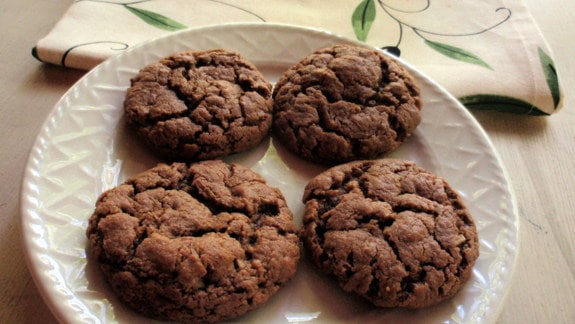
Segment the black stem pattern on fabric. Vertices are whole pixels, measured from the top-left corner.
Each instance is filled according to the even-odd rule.
[[[67,57],[70,53],[72,51],[77,48],[85,46],[93,45],[98,44],[107,44],[105,43],[119,45],[121,46],[118,48],[110,47],[111,50],[115,50],[119,51],[127,49],[129,46],[127,43],[114,41],[97,41],[95,42],[91,42],[79,44],[72,47],[71,47],[64,52],[61,59],[61,65],[66,68],[66,61]]]
[[[424,40],[429,40],[425,35],[429,35],[455,37],[472,36],[482,34],[499,26],[507,21],[511,18],[512,12],[509,8],[504,7],[496,8],[495,13],[505,12],[505,16],[499,21],[492,25],[482,29],[470,32],[462,33],[442,33],[409,24],[397,17],[394,13],[413,14],[423,13],[431,7],[431,0],[427,0],[422,7],[412,10],[407,10],[387,5],[384,0],[378,0],[378,3],[385,13],[399,25],[399,31],[398,40],[395,46],[387,46],[382,49],[399,51],[399,47],[402,41],[404,28],[410,29],[418,36]]]

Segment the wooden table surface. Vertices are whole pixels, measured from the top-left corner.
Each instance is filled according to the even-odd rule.
[[[475,116],[491,138],[508,172],[517,202],[520,218],[520,253],[511,288],[499,318],[499,323],[575,323],[575,97],[571,95],[575,84],[575,44],[575,1],[569,0],[543,1],[525,0],[555,54],[555,62],[560,75],[565,96],[564,109],[551,117],[520,116],[490,112],[474,112]],[[84,73],[42,64],[32,58],[30,51],[37,41],[47,33],[73,1],[44,0],[40,1],[20,0],[16,1],[3,1],[0,7],[2,38],[0,44],[1,65],[0,108],[1,113],[0,136],[0,323],[55,323],[56,321],[37,290],[25,263],[20,227],[20,197],[21,183],[29,151],[44,120],[56,102]]]

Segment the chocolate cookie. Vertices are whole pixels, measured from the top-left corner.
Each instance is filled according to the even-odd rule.
[[[262,305],[295,275],[300,255],[298,231],[292,221],[293,217],[280,191],[268,186],[261,176],[242,166],[218,161],[205,161],[189,165],[183,163],[161,164],[130,179],[124,183],[102,194],[97,201],[95,211],[90,218],[87,233],[93,255],[112,289],[126,304],[145,315],[153,318],[185,322],[212,322],[237,317]]]
[[[303,158],[325,164],[336,164],[359,159],[368,159],[382,156],[393,151],[410,136],[420,121],[420,112],[422,105],[419,89],[409,72],[397,61],[375,50],[345,45],[340,45],[317,51],[305,58],[282,75],[273,91],[274,105],[274,114],[273,131],[282,144]]]
[[[351,162],[334,167],[322,173],[310,181],[305,189],[303,199],[306,204],[303,229],[304,244],[316,266],[324,272],[333,276],[344,290],[361,296],[380,307],[420,308],[438,303],[453,296],[471,276],[474,264],[479,255],[477,234],[473,219],[458,195],[447,182],[436,175],[417,166],[412,162],[392,159]]]
[[[224,50],[217,49],[205,51],[192,51],[174,54],[144,68],[132,79],[124,103],[126,120],[136,129],[138,136],[162,156],[170,160],[191,161],[212,159],[247,150],[256,146],[268,135],[272,120],[272,101],[271,96],[272,86],[254,66],[237,53]]]

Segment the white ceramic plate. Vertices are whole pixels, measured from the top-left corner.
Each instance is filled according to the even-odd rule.
[[[103,191],[116,185],[127,177],[155,165],[156,161],[124,127],[122,116],[122,102],[131,77],[143,66],[171,53],[191,49],[225,48],[238,51],[257,66],[271,82],[275,82],[283,71],[316,49],[339,43],[359,43],[322,31],[291,26],[265,23],[213,26],[188,30],[150,41],[108,60],[90,72],[68,91],[56,105],[46,121],[31,151],[23,183],[22,200],[22,227],[28,263],[33,276],[48,305],[59,320],[72,323],[115,323],[142,322],[146,320],[125,307],[113,296],[101,277],[97,266],[87,260],[85,230],[96,199]],[[328,323],[345,322],[381,323],[420,323],[493,322],[497,317],[508,289],[517,254],[518,242],[518,223],[515,204],[502,166],[488,138],[469,112],[444,90],[412,67],[405,64],[419,82],[424,100],[423,120],[415,133],[393,156],[412,160],[447,179],[462,196],[475,218],[480,236],[480,255],[471,280],[455,298],[438,306],[416,311],[379,309],[343,293],[334,283],[320,275],[304,259],[296,277],[265,306],[233,322],[291,323],[296,322]],[[231,157],[226,160],[244,164],[263,175],[270,185],[281,188],[299,224],[303,213],[302,190],[309,179],[323,169],[290,155],[270,138],[252,151]]]

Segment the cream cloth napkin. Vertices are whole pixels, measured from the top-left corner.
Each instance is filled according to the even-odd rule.
[[[360,40],[398,55],[442,85],[469,108],[493,110],[536,115],[549,115],[558,111],[562,105],[562,92],[550,49],[524,4],[516,0],[490,0],[476,1],[430,0],[407,1],[401,0],[297,0],[290,1],[268,0],[150,0],[128,1],[100,0],[79,0],[74,2],[62,18],[44,38],[38,41],[32,52],[38,60],[68,67],[89,70],[107,58],[143,41],[184,28],[234,22],[277,22],[319,28],[347,37]]]

